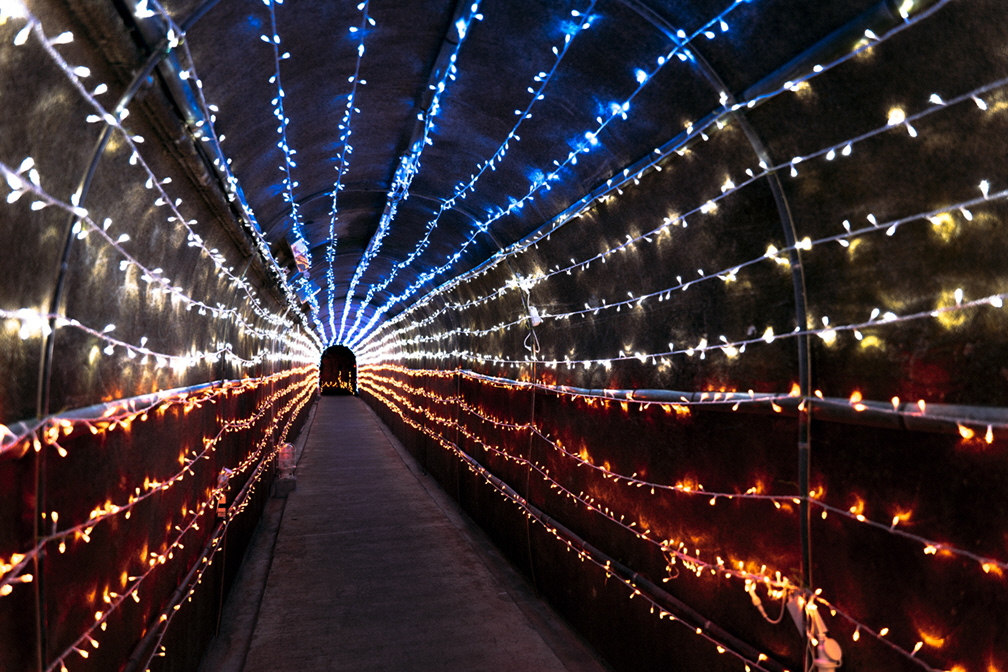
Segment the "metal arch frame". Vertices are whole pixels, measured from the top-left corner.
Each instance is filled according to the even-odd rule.
[[[800,392],[806,403],[798,416],[798,483],[800,500],[800,533],[802,578],[806,588],[811,590],[813,585],[811,558],[810,511],[807,495],[810,481],[810,440],[811,410],[808,406],[811,402],[811,359],[808,334],[802,333],[796,338]],[[767,173],[767,181],[774,198],[788,250],[794,296],[796,324],[803,330],[807,328],[807,290],[805,276],[800,252],[796,246],[797,234],[789,203],[776,170]],[[737,121],[757,158],[767,166],[773,166],[762,138],[743,113],[745,106],[731,112],[738,102],[714,67],[691,45],[692,61],[701,75],[718,93],[726,95],[727,114]],[[618,0],[661,31],[671,41],[678,46],[684,46],[671,25],[641,0]]]
[[[880,0],[879,2],[817,42],[778,69],[751,86],[740,95],[750,102],[769,90],[779,89],[784,81],[796,71],[807,71],[810,65],[826,60],[843,50],[845,41],[851,36],[863,34],[866,28],[887,29],[905,22],[896,8],[895,0]],[[810,511],[808,501],[810,474],[810,435],[813,400],[811,386],[812,365],[808,333],[797,336],[799,385],[805,403],[799,413],[798,439],[800,514],[800,531],[802,550],[802,576],[807,590],[812,588],[810,525]],[[802,329],[807,328],[807,289],[801,255],[796,245],[797,233],[789,204],[777,171],[773,170],[767,174],[767,182],[773,194],[788,247],[794,293],[796,321]],[[691,50],[697,70],[718,92],[725,94],[728,109],[727,114],[737,121],[756,155],[766,166],[775,165],[769,158],[763,140],[744,114],[745,105],[740,105],[715,69],[693,46]],[[669,23],[642,0],[618,0],[662,32],[676,45],[682,44]],[[937,5],[940,0],[923,0],[921,10]]]
[[[52,381],[52,371],[56,334],[56,320],[63,298],[75,236],[73,228],[81,220],[77,214],[71,214],[66,223],[66,232],[55,284],[49,303],[49,332],[43,340],[36,387],[36,418],[44,418],[49,415]],[[155,45],[151,45],[150,52],[139,71],[135,74],[113,109],[116,116],[129,105],[152,74],[173,52],[167,38],[163,38]],[[40,558],[34,559],[36,615],[36,664],[40,672],[46,668],[46,617],[43,576],[39,566]],[[89,193],[92,182],[113,133],[113,127],[106,124],[95,142],[90,161],[74,192],[78,204],[83,207]],[[33,534],[37,545],[40,538],[41,516],[45,510],[44,501],[46,496],[44,475],[46,471],[46,451],[39,451],[36,455],[34,471],[35,491]],[[207,0],[182,23],[184,33],[220,0]],[[246,273],[255,255],[254,247],[242,275]]]

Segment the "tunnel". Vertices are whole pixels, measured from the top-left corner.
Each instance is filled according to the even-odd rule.
[[[707,672],[1008,671],[1008,212],[1008,11],[1001,0],[331,0],[0,0],[0,237],[5,247],[0,300],[0,670],[7,672],[219,672],[206,661],[216,645],[238,651],[238,670],[666,670]],[[550,643],[561,628],[585,654]],[[470,570],[508,582],[509,589],[468,579]],[[229,608],[253,614],[247,625],[232,625]],[[534,630],[538,649],[509,638]],[[260,593],[244,589],[262,566]],[[443,551],[436,539],[466,529]]]

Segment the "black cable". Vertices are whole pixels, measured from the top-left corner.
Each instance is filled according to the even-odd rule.
[[[532,369],[531,378],[535,382],[537,365],[536,358],[540,348],[531,316],[531,304],[529,291],[522,287],[521,300],[526,313],[529,325],[529,335],[525,340],[525,347],[531,350],[533,355],[531,365]],[[531,541],[531,519],[526,515],[526,536],[529,567],[533,586],[538,597],[540,591],[537,583]],[[526,461],[527,469],[524,495],[526,504],[530,504],[530,482],[532,470],[532,452],[535,433],[530,431],[528,450]],[[531,391],[531,406],[528,424],[534,426],[535,414],[536,388],[532,386]],[[532,344],[528,345],[531,337]]]

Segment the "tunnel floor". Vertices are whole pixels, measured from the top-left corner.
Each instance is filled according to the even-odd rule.
[[[538,598],[520,575],[493,548],[490,542],[425,475],[361,400],[355,397],[321,397],[297,471],[297,490],[288,496],[254,633],[244,667],[246,672],[349,670],[537,670],[605,670],[592,651]]]

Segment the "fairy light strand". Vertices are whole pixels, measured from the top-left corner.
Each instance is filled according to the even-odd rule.
[[[419,136],[405,154],[401,157],[386,198],[386,203],[377,228],[351,278],[345,299],[339,334],[334,341],[343,344],[347,321],[356,288],[371,262],[380,252],[384,238],[388,235],[400,203],[408,198],[410,186],[421,166],[420,159],[426,146],[433,143],[431,132],[434,122],[440,111],[440,100],[448,86],[448,81],[455,81],[457,70],[456,61],[470,31],[472,22],[484,18],[478,12],[481,0],[473,0],[463,16],[452,27],[457,33],[458,38],[450,55],[448,64],[437,83],[431,85],[434,92],[429,106],[417,116],[422,125]]]
[[[793,249],[809,250],[826,242],[837,242],[846,247],[850,238],[880,230],[892,236],[899,227],[912,221],[946,216],[950,212],[959,211],[970,217],[968,208],[988,202],[1005,198],[1006,191],[990,193],[988,181],[981,183],[982,196],[945,207],[881,223],[869,216],[872,226],[854,230],[845,221],[846,232],[814,241],[807,238],[793,246],[780,250],[772,246],[762,257],[741,262],[727,268],[692,279],[664,289],[605,304],[600,307],[586,306],[585,310],[567,312],[543,318],[564,319],[577,315],[596,314],[601,310],[638,305],[649,298],[669,298],[670,291],[687,288],[699,282],[715,278],[731,282],[739,270],[771,258],[775,260],[785,259],[787,252]],[[685,226],[686,218],[698,214],[705,214],[722,199],[788,163],[765,170],[730,188],[722,188],[721,193],[704,204],[676,217],[667,217],[658,227],[634,237],[628,235],[626,240],[591,257],[577,261],[572,259],[571,264],[535,274],[497,289],[485,296],[460,304],[447,305],[426,318],[425,324],[431,323],[434,317],[448,310],[456,311],[473,307],[497,298],[505,292],[520,286],[527,291],[543,280],[565,273],[569,276],[573,270],[587,270],[593,261],[600,260],[604,263],[608,256],[626,250],[643,241],[652,243],[653,239],[669,232],[669,226]],[[962,95],[943,105],[949,105],[974,99],[979,94],[1004,85],[1006,81],[998,81]],[[846,142],[847,145],[892,129],[890,124]],[[518,320],[481,330],[480,335],[515,325]],[[919,118],[940,109],[936,107],[917,114],[913,118]],[[511,253],[518,254],[530,249],[527,243]],[[830,150],[815,151],[814,156],[826,155]],[[455,287],[451,285],[436,291],[440,293]],[[367,345],[360,352],[372,350],[375,346]],[[389,321],[389,325],[401,321],[402,317]],[[401,334],[410,328],[406,327],[396,331]]]
[[[222,146],[224,135],[218,135],[215,129],[217,107],[208,103],[203,93],[203,84],[196,71],[193,59],[187,41],[183,40],[179,47],[189,63],[188,70],[196,85],[195,90],[205,117],[205,130],[201,129],[203,139],[214,144],[221,158],[214,158],[213,164],[221,174],[229,202],[236,203],[251,226],[250,232],[262,257],[269,262],[269,267],[277,284],[284,296],[288,306],[294,309],[304,328],[304,336],[312,340],[316,348],[322,350],[322,344],[307,321],[307,317],[300,310],[296,310],[299,304],[288,282],[285,274],[274,258],[261,232],[262,231],[255,214],[245,197],[241,187],[231,168],[231,159],[226,158]],[[175,24],[162,8],[163,16],[175,30]],[[252,302],[259,304],[253,295]]]
[[[279,339],[307,359],[314,358],[313,344],[299,331],[264,330],[247,321],[239,310],[218,304],[212,305],[193,298],[169,280],[160,269],[151,269],[145,266],[124,248],[123,244],[130,239],[127,233],[114,238],[108,232],[112,221],[108,219],[101,225],[97,224],[83,208],[59,201],[35,184],[36,179],[25,181],[20,177],[21,171],[15,171],[7,165],[0,163],[0,170],[12,190],[8,195],[8,202],[14,202],[28,192],[36,198],[32,207],[35,211],[52,205],[74,215],[79,220],[75,228],[77,238],[85,238],[93,232],[125,258],[119,265],[121,272],[128,274],[132,268],[139,270],[143,281],[151,288],[185,303],[187,311],[196,308],[200,315],[210,314],[214,319],[229,319],[247,334],[251,334],[263,339]],[[23,309],[15,314],[5,311],[4,316],[19,319],[28,319],[28,312]],[[139,352],[144,348],[140,346],[127,347],[127,352]],[[49,328],[47,323],[38,326],[43,331]],[[67,321],[61,316],[55,316],[56,320]],[[279,322],[274,319],[271,323],[275,325]],[[190,246],[196,245],[190,240]]]
[[[367,82],[360,77],[361,64],[365,50],[365,37],[368,31],[368,26],[375,26],[375,20],[369,16],[369,0],[357,4],[357,10],[361,12],[360,25],[350,27],[350,34],[358,36],[357,56],[353,75],[348,78],[351,85],[344,111],[343,117],[337,127],[341,146],[336,165],[337,177],[333,184],[330,213],[329,240],[326,250],[326,272],[329,337],[325,339],[325,334],[320,335],[328,342],[334,340],[336,333],[334,310],[335,287],[336,283],[334,265],[337,242],[335,228],[338,217],[338,193],[344,188],[343,180],[349,167],[349,156],[353,151],[350,139],[352,132],[352,122],[354,113],[359,111],[355,103],[359,84],[364,86]]]
[[[639,308],[648,300],[666,301],[672,298],[673,292],[684,291],[697,284],[710,280],[735,281],[740,271],[760,263],[786,261],[787,252],[795,249],[810,250],[829,242],[845,243],[858,237],[884,232],[891,237],[899,227],[915,222],[931,222],[951,212],[969,212],[969,208],[1008,198],[1008,189],[940,208],[884,222],[877,221],[856,230],[847,223],[845,232],[814,240],[806,238],[793,246],[779,249],[772,247],[761,257],[744,261],[723,269],[684,281],[680,278],[673,286],[611,302],[604,301],[598,306],[552,314],[542,310],[541,319],[557,321],[597,314],[603,311]],[[634,359],[645,360],[681,354],[691,356],[698,351],[702,355],[719,349],[730,357],[738,356],[749,345],[802,335],[815,335],[825,339],[833,338],[838,332],[851,331],[858,337],[862,330],[869,327],[939,316],[955,311],[987,305],[1000,309],[1008,294],[996,294],[969,301],[957,300],[956,304],[901,316],[891,312],[875,312],[867,321],[845,325],[825,324],[821,327],[776,334],[771,328],[758,338],[707,343],[705,338],[697,337],[698,346],[670,350],[657,353],[623,353],[616,357],[595,359],[535,360],[550,366],[582,364],[597,365]],[[626,250],[637,243],[668,232],[673,220],[668,219],[658,228],[624,242],[592,257],[523,280],[526,290],[551,277],[589,268],[592,262]],[[522,317],[477,330],[464,328],[398,341],[400,346],[447,339],[455,335],[484,336],[505,330],[523,323],[526,318]],[[378,346],[361,348],[359,355],[362,362],[379,361],[387,357],[417,359],[429,356],[444,356],[444,352],[420,351],[404,355],[396,355]],[[531,360],[514,360],[465,351],[455,353],[474,361],[500,363]],[[450,304],[427,319],[429,324],[437,314],[450,310],[456,312],[478,305],[478,300],[471,300],[468,305]],[[489,298],[496,298],[501,292],[519,286],[515,283],[490,293]]]
[[[735,104],[730,108],[724,107],[728,100],[722,95],[722,109],[726,112],[755,107],[785,93],[794,91],[796,87],[879,45],[902,31],[931,16],[951,0],[941,0],[936,4],[921,12],[905,17],[904,22],[886,33],[825,65],[817,65],[804,76],[788,82],[776,90],[761,95],[749,101]],[[575,219],[577,215],[563,214],[537,233],[499,252],[477,269],[482,272],[487,264],[495,264],[534,245],[565,224]],[[441,266],[424,274],[407,290],[398,296],[390,298],[387,303],[376,311],[375,316],[382,315],[395,304],[413,295],[423,285],[452,266],[461,256],[462,252],[481,232],[481,224],[463,246]],[[690,126],[682,142],[664,151],[656,150],[657,156],[642,168],[652,167],[674,151],[681,151],[681,146],[698,137],[706,137],[706,131],[716,125],[723,126],[722,114],[714,114],[701,128]],[[399,314],[396,318],[404,318],[407,313],[424,305],[431,296],[446,289],[456,286],[477,271],[471,271],[452,279],[442,287],[436,288],[423,297],[413,302],[412,306]],[[736,3],[676,47],[672,53],[678,53],[681,60],[687,60],[685,45],[720,21],[740,3]],[[635,170],[633,176],[625,168],[620,179],[607,181],[605,195],[614,191],[621,185],[632,180],[639,180],[642,170]],[[367,338],[377,320],[373,317],[371,323],[359,332],[357,338],[347,346],[355,349]],[[487,228],[495,220],[508,212],[503,210],[485,223]],[[601,195],[591,199],[581,210],[585,210],[591,202],[602,199]],[[394,319],[383,321],[382,327],[387,327],[394,323]],[[799,159],[788,164],[794,170],[801,157],[795,157]],[[638,90],[650,81],[650,76],[639,85]],[[605,123],[609,122],[622,113],[614,113]],[[578,155],[573,150],[567,160]],[[559,166],[553,174],[559,179]],[[767,165],[763,171],[770,172]],[[543,181],[548,186],[549,178]],[[833,149],[841,149],[840,144]],[[530,191],[526,198],[534,194]],[[827,157],[830,150],[825,150]],[[677,52],[682,47],[684,51]]]
[[[96,631],[103,628],[111,615],[130,597],[137,600],[139,587],[155,570],[173,557],[173,551],[181,548],[181,540],[189,530],[199,530],[198,521],[209,511],[214,511],[217,500],[228,488],[230,479],[212,490],[209,497],[191,511],[191,519],[185,528],[175,528],[180,532],[165,550],[156,554],[152,553],[148,566],[141,575],[133,577],[125,592],[116,596],[100,614],[91,627],[83,633],[49,664],[45,672],[66,669],[66,659],[75,653],[80,654],[82,650],[86,651],[86,642],[97,648]],[[260,442],[260,452],[256,470],[251,474],[244,492],[246,497],[234,501],[229,508],[220,534],[212,534],[210,544],[216,549],[228,525],[248,504],[248,497],[254,490],[254,486],[266,472],[265,467],[276,454],[288,431],[307,399],[301,399],[301,404],[296,410],[292,402],[277,411]],[[261,448],[273,433],[274,429],[281,421],[286,424],[272,453],[262,457]],[[162,612],[158,622],[165,623],[171,616]],[[200,579],[207,568],[208,563],[199,563],[204,566],[197,572]],[[168,611],[178,611],[171,607]],[[193,587],[197,584],[198,580],[193,583]]]
[[[146,188],[154,190],[157,195],[155,206],[167,206],[172,214],[167,218],[170,223],[181,224],[187,231],[189,245],[200,249],[214,264],[220,277],[226,277],[247,296],[254,312],[268,322],[293,327],[292,323],[262,308],[248,283],[233,274],[232,269],[226,266],[224,258],[217,251],[207,248],[202,239],[192,228],[195,220],[190,221],[179,212],[180,199],[171,199],[162,186],[171,182],[170,178],[160,180],[143,158],[138,146],[144,138],[132,134],[121,124],[128,111],[124,109],[114,114],[107,111],[96,98],[97,94],[88,91],[81,81],[83,71],[67,63],[53,45],[72,42],[72,34],[64,33],[50,40],[46,37],[41,22],[25,8],[19,4],[20,18],[26,19],[26,25],[15,40],[15,46],[24,46],[29,36],[34,36],[47,54],[65,75],[84,100],[98,113],[85,119],[90,123],[102,122],[115,127],[130,150],[130,164],[141,168],[147,175]],[[5,167],[5,177],[12,190],[8,195],[7,202],[12,204],[23,194],[22,187],[29,183],[19,178],[20,172]],[[82,217],[88,212],[77,203],[71,202],[75,214]],[[33,162],[29,157],[22,165]],[[100,92],[102,84],[95,90]]]
[[[287,137],[287,128],[291,122],[284,112],[284,99],[286,94],[282,84],[280,68],[280,60],[289,58],[289,52],[280,53],[281,40],[277,29],[275,5],[282,4],[284,0],[262,0],[269,10],[272,35],[264,34],[260,35],[260,39],[270,45],[274,58],[274,73],[269,79],[269,83],[275,86],[276,96],[271,102],[278,122],[277,131],[279,138],[277,145],[284,157],[284,164],[279,167],[283,175],[284,198],[291,211],[291,229],[296,241],[304,245],[309,267],[311,259],[308,242],[304,235],[298,203],[294,195],[294,188],[299,185],[293,178],[293,170],[297,165],[294,157],[296,150],[290,147]]]
[[[762,653],[757,661],[751,660],[715,638],[701,628],[685,622],[664,609],[656,598],[646,594],[635,582],[623,577],[606,564],[583,549],[579,548],[550,524],[539,517],[526,500],[496,477],[453,443],[444,438],[442,434],[433,431],[401,412],[394,403],[383,399],[379,394],[375,396],[400,416],[405,423],[434,440],[444,448],[454,455],[474,474],[480,477],[499,494],[509,501],[518,506],[524,516],[542,527],[561,543],[578,553],[581,560],[591,562],[605,572],[607,577],[617,579],[631,591],[631,599],[636,596],[642,597],[653,607],[657,607],[660,611],[659,618],[669,617],[673,622],[678,622],[700,637],[715,645],[719,653],[727,652],[750,665],[755,669],[766,670],[760,663],[768,658]]]
[[[626,121],[633,101],[665,66],[676,58],[683,62],[690,61],[693,57],[687,45],[714,25],[720,24],[739,5],[746,4],[748,0],[735,0],[730,6],[689,36],[682,32],[680,43],[675,44],[671,50],[659,56],[652,71],[639,70],[635,77],[637,85],[623,103],[610,103],[608,116],[596,118],[597,126],[583,135],[562,161],[558,159],[553,161],[553,167],[540,172],[541,176],[532,181],[526,193],[520,199],[512,199],[507,207],[498,206],[495,212],[478,224],[466,240],[440,265],[421,274],[409,288],[400,294],[389,298],[374,314],[369,322],[359,333],[355,339],[345,344],[353,349],[371,330],[376,322],[395,305],[415,294],[420,288],[434,278],[447,272],[462,256],[467,248],[481,236],[487,233],[494,222],[519,210],[534,199],[541,189],[551,190],[550,182],[559,180],[563,171],[569,166],[576,165],[580,154],[591,152],[599,143],[598,137],[615,121],[621,119]]]
[[[570,451],[535,423],[515,423],[490,416],[461,397],[440,395],[431,389],[420,386],[408,386],[387,375],[381,375],[375,372],[385,370],[412,377],[423,377],[440,372],[436,370],[418,370],[387,367],[362,367],[358,384],[370,391],[376,388],[391,393],[392,386],[407,389],[409,394],[420,396],[448,407],[458,407],[480,420],[509,430],[532,432],[562,456],[618,482],[624,482],[629,486],[647,489],[678,492],[687,495],[726,500],[750,500],[793,503],[803,500],[820,509],[916,542],[922,546],[926,555],[945,552],[975,561],[987,573],[994,569],[1008,570],[1008,561],[988,557],[897,528],[900,519],[885,523],[871,520],[855,510],[844,509],[824,503],[817,495],[770,495],[757,493],[750,487],[743,492],[709,491],[698,485],[658,483],[633,475],[629,476],[596,464],[577,453]],[[533,382],[488,377],[463,370],[451,372],[451,376],[458,376],[481,383],[509,389],[531,389],[587,402],[598,401],[606,405],[619,404],[627,413],[630,403],[643,410],[653,405],[677,416],[719,403],[765,403],[784,400],[803,401],[791,393],[756,398],[745,393],[711,393],[705,401],[658,402],[600,395],[594,396]],[[471,433],[469,429],[448,418],[438,418],[453,423],[451,429],[460,431],[470,438],[491,449],[484,438]],[[890,410],[890,415],[924,417],[925,413],[919,409],[915,412]],[[943,422],[964,427],[971,419],[942,417]],[[828,402],[816,397],[810,397],[803,400],[814,405]],[[859,396],[850,405],[855,408],[864,404]],[[1008,423],[994,423],[1000,429],[1008,429]],[[508,453],[510,458],[523,459],[520,455],[514,457]]]
[[[142,484],[134,487],[127,501],[115,504],[110,501],[94,505],[87,520],[57,530],[54,521],[52,533],[39,539],[34,548],[14,554],[11,563],[0,562],[0,597],[10,594],[12,585],[24,582],[23,573],[32,559],[41,553],[48,544],[60,542],[59,553],[65,552],[67,539],[82,539],[89,543],[91,530],[99,524],[123,515],[127,520],[137,504],[180,483],[193,468],[212,453],[225,435],[253,428],[258,421],[269,415],[272,426],[286,416],[286,409],[277,409],[278,401],[289,395],[294,395],[287,405],[308,402],[317,387],[317,377],[310,377],[295,381],[263,398],[250,415],[220,423],[216,436],[202,439],[202,450],[186,452],[180,459],[181,468],[174,474],[162,480],[146,478]],[[163,414],[171,407],[181,405],[187,410],[216,402],[219,397],[257,389],[271,382],[303,373],[295,369],[250,383],[243,382],[203,391],[191,396],[187,394],[161,399],[145,407],[93,418],[54,417],[26,435],[18,436],[4,448],[13,452],[18,443],[29,442],[38,451],[51,446],[64,458],[68,453],[58,442],[70,437],[76,432],[89,431],[93,434],[119,430],[128,432],[134,421],[144,422],[152,412]],[[257,443],[253,444],[247,456],[232,471],[232,477],[243,472],[260,457],[272,434],[272,429],[268,429]]]
[[[487,170],[496,171],[496,165],[504,159],[513,143],[517,144],[521,139],[518,132],[524,121],[532,117],[532,110],[538,102],[545,99],[545,91],[574,41],[581,33],[591,27],[592,14],[597,0],[592,0],[584,10],[571,10],[572,17],[578,20],[565,33],[563,44],[559,46],[553,45],[554,62],[548,70],[541,71],[532,78],[537,87],[529,86],[528,91],[532,96],[523,110],[515,110],[518,120],[490,158],[478,164],[474,173],[467,182],[460,183],[454,189],[451,197],[443,201],[431,221],[427,224],[424,235],[419,239],[411,253],[404,259],[393,266],[391,270],[380,282],[371,284],[363,300],[358,304],[355,322],[345,340],[354,341],[353,337],[359,327],[364,311],[375,295],[383,290],[393,281],[400,271],[410,266],[428,246],[431,234],[435,231],[443,214],[454,207],[457,202],[466,198],[475,191],[476,184]]]
[[[459,456],[463,453],[456,445],[444,439],[446,433],[412,420],[403,408],[420,415],[479,444],[487,451],[510,461],[530,467],[549,483],[551,490],[577,502],[596,515],[601,515],[643,541],[659,545],[670,558],[669,571],[679,562],[699,578],[707,573],[745,580],[746,591],[757,585],[768,585],[781,599],[797,587],[778,575],[754,574],[744,570],[745,563],[740,561],[738,567],[718,557],[714,563],[702,560],[698,551],[693,553],[681,542],[656,540],[649,529],[642,529],[605,505],[569,490],[540,465],[524,457],[490,445],[466,426],[448,415],[442,416],[411,403],[407,397],[377,379],[369,372],[362,372],[360,381],[363,389],[394,412],[415,429],[428,435]],[[794,503],[804,498],[792,496],[771,496],[747,493],[713,493],[694,486],[652,484],[636,477],[605,471],[601,476],[617,485],[623,482],[632,487],[663,487],[681,494],[710,498],[713,506],[717,499],[758,499]],[[430,399],[448,410],[462,403],[465,411],[475,414],[479,419],[521,430],[521,424],[505,422],[485,416],[459,398],[441,396],[424,387],[404,389],[406,395],[414,394]],[[917,644],[912,652],[887,641],[888,645],[899,654],[913,660],[927,669],[932,669],[914,657],[922,645]],[[565,450],[532,425],[525,425],[563,454],[578,459],[576,455]],[[811,603],[820,602],[835,613],[837,609],[821,595],[821,590],[807,596]],[[876,632],[844,613],[845,618],[876,637],[882,638],[888,629]],[[897,536],[907,536],[921,542],[925,539],[899,531]],[[992,571],[991,565],[984,564],[984,572]],[[436,371],[438,378],[446,372]],[[396,382],[384,379],[395,387]],[[857,521],[866,522],[862,515]],[[811,502],[821,504],[814,497]]]

